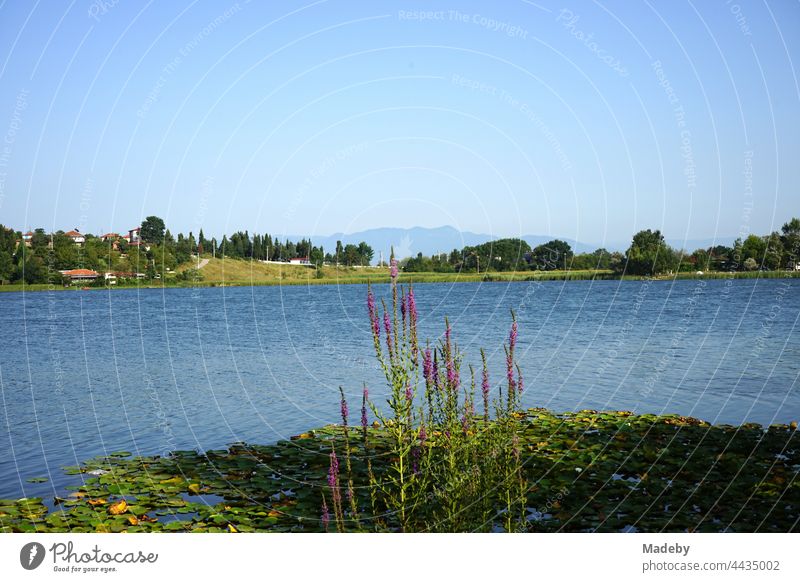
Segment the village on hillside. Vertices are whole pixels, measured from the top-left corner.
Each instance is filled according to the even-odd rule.
[[[333,255],[306,239],[294,242],[273,236],[236,232],[219,240],[205,237],[201,228],[197,237],[191,232],[174,236],[159,217],[149,216],[138,226],[130,229],[124,234],[113,232],[97,235],[82,232],[80,228],[49,233],[40,227],[22,232],[0,225],[0,285],[11,283],[98,286],[107,286],[143,280],[164,280],[187,281],[200,279],[199,271],[211,258],[245,259],[271,264],[316,267],[333,264],[354,267],[368,266],[374,255],[372,248],[363,242],[358,245],[338,243]]]

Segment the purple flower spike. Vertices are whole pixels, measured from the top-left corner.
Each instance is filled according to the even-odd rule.
[[[490,385],[488,369],[485,366],[482,373],[482,380],[481,389],[484,401],[488,400],[489,395],[490,391]]]
[[[373,319],[376,309],[375,299],[371,289],[369,288],[367,296],[367,303],[368,311],[370,319]]]
[[[410,288],[408,292],[408,298],[407,296],[409,316],[411,322],[416,322],[417,318],[417,309],[414,295],[413,288]]]
[[[327,531],[329,526],[330,518],[329,510],[324,496],[323,497],[322,510],[322,514],[321,518],[324,529]]]
[[[405,325],[406,320],[407,308],[407,295],[405,294],[404,293],[401,299],[401,307],[400,305],[402,320]]]
[[[433,373],[432,356],[431,351],[429,348],[424,351],[423,356],[423,376],[426,382],[426,384],[431,385],[433,381]]]
[[[451,357],[446,363],[447,377],[447,381],[452,390],[457,390],[460,384],[460,376],[455,364],[455,363]]]
[[[340,410],[342,419],[342,424],[347,427],[348,421],[349,411],[347,403],[343,393],[342,393],[340,406]]]
[[[335,452],[330,452],[330,467],[328,477],[328,484],[331,489],[335,489],[338,485],[339,465],[338,459]]]
[[[398,262],[393,256],[390,261],[390,275],[392,283],[395,283],[398,277]]]
[[[419,436],[420,445],[424,445],[426,443],[427,439],[427,434],[426,429],[424,424],[420,425]]]
[[[413,398],[413,393],[412,388],[410,384],[408,384],[405,391],[405,396],[407,401],[411,402]]]
[[[512,323],[511,330],[509,336],[509,342],[510,352],[514,350],[517,341],[518,327],[515,319]]]
[[[380,336],[380,323],[377,315],[376,313],[372,319],[371,318],[372,326],[372,332],[375,338],[379,338]]]
[[[367,299],[368,315],[371,323],[372,333],[376,340],[380,335],[380,323],[375,301],[375,298],[370,287],[368,291]]]
[[[368,389],[365,387],[363,391],[363,396],[361,412],[361,424],[362,428],[366,429],[368,425],[367,410],[366,403],[368,399]]]
[[[383,321],[386,334],[387,347],[391,355],[392,349],[392,342],[391,321],[388,312],[385,311]]]

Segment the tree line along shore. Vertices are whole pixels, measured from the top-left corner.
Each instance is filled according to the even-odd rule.
[[[281,241],[275,236],[236,232],[220,239],[204,237],[202,228],[196,238],[193,233],[173,235],[160,217],[151,216],[126,234],[109,233],[99,236],[72,231],[48,233],[41,228],[23,233],[0,225],[0,291],[80,288],[321,284],[380,283],[389,281],[389,270],[383,259],[374,264],[375,252],[367,242],[343,245],[339,240],[331,253],[307,239]],[[731,278],[771,278],[800,276],[800,219],[792,218],[778,231],[765,235],[754,234],[736,240],[732,246],[719,245],[690,252],[670,247],[659,230],[642,230],[635,234],[626,252],[612,252],[602,248],[586,253],[574,253],[568,243],[557,239],[532,247],[522,239],[506,238],[430,256],[407,257],[399,262],[399,269],[415,282],[472,282],[553,280]]]

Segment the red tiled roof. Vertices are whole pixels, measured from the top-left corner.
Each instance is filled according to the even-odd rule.
[[[103,235],[100,237],[104,239],[106,238],[115,237],[119,237],[120,235],[116,233],[108,233]]]
[[[71,230],[71,231],[65,233],[66,236],[71,237],[80,237],[84,236],[83,234],[75,230]]]
[[[100,274],[95,271],[87,269],[74,269],[70,270],[61,271],[62,274],[68,276],[98,276]]]

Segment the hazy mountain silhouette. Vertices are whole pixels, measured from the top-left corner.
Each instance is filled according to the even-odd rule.
[[[312,236],[313,245],[323,245],[326,252],[331,252],[335,250],[337,239],[345,245],[350,243],[355,244],[365,240],[375,251],[375,263],[379,260],[382,252],[385,259],[388,260],[390,249],[394,247],[395,255],[399,258],[414,256],[421,252],[425,257],[437,253],[450,253],[454,248],[459,250],[466,246],[471,246],[506,237],[458,230],[451,226],[442,226],[434,228],[413,227],[409,228],[392,228],[388,227],[371,229],[353,233],[337,233],[327,236]],[[525,235],[521,237],[533,247],[557,238],[568,242],[575,252],[586,252],[594,250],[596,246],[587,244],[564,237],[558,237],[539,235]],[[289,235],[289,240],[296,240],[304,237]]]

